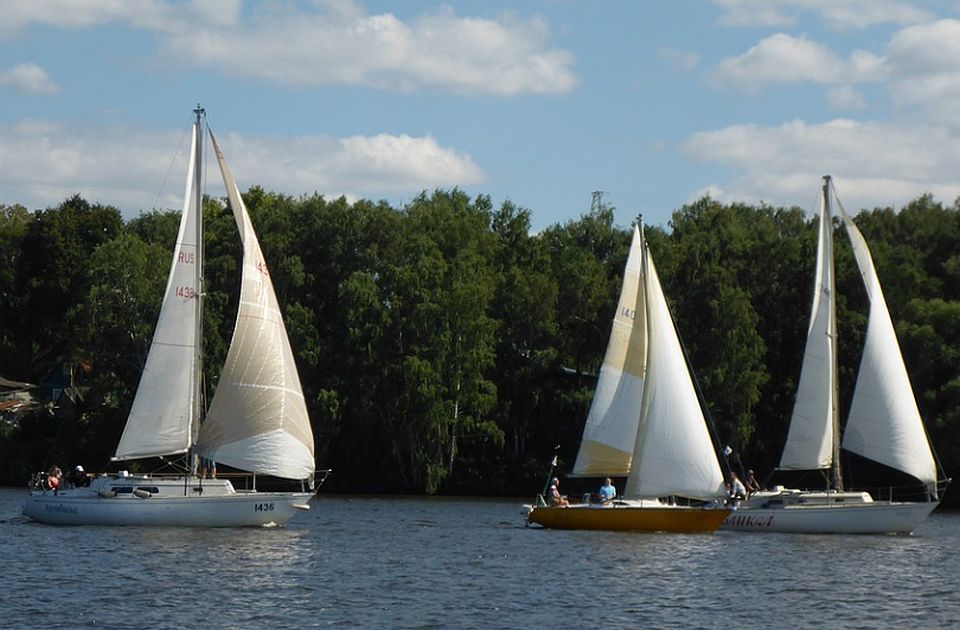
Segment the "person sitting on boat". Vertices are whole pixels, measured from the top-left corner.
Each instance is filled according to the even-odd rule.
[[[77,465],[74,469],[68,476],[67,481],[69,485],[75,488],[79,488],[87,485],[87,479],[85,471],[82,465]]]
[[[569,507],[569,501],[565,495],[560,494],[559,489],[559,479],[555,477],[552,480],[548,493],[549,503],[551,507]]]
[[[747,473],[746,484],[745,484],[747,492],[751,494],[761,490],[761,486],[755,476],[754,472],[751,468]]]
[[[746,488],[735,472],[731,472],[730,477],[731,479],[729,491],[729,495],[731,499],[745,499],[747,495],[747,492]]]
[[[607,477],[599,490],[599,495],[601,503],[606,503],[612,500],[616,497],[616,489],[612,482],[611,478]]]
[[[62,472],[59,466],[53,465],[47,475],[47,488],[54,491],[55,495],[60,487],[62,478]]]

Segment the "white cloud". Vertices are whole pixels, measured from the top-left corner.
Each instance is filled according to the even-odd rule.
[[[873,82],[885,89],[892,101],[902,106],[918,108],[932,121],[960,128],[960,20],[944,19],[928,23],[909,26],[898,31],[889,40],[880,55],[857,49],[846,58],[840,57],[821,44],[807,39],[779,33],[766,38],[741,55],[722,60],[711,72],[711,78],[716,85],[733,84],[755,90],[766,84],[803,82],[837,85],[826,93],[826,98],[831,107],[843,109],[863,109],[867,103],[851,84]]]
[[[50,79],[46,71],[38,65],[31,63],[17,65],[6,71],[0,72],[0,86],[9,85],[25,93],[34,94],[56,94],[59,90],[59,86]]]
[[[867,108],[867,103],[865,97],[853,87],[849,85],[841,85],[828,90],[827,95],[827,101],[830,106],[835,109],[859,110]]]
[[[858,122],[845,119],[838,119],[822,124],[808,124],[801,121],[792,121],[779,126],[737,125],[695,134],[685,142],[684,151],[697,160],[721,164],[740,173],[734,180],[724,185],[714,185],[709,188],[720,200],[763,201],[776,205],[798,205],[808,209],[815,197],[819,179],[824,174],[830,173],[836,177],[841,196],[849,208],[898,205],[928,192],[951,204],[960,192],[960,176],[955,167],[955,156],[960,153],[960,138],[945,127],[930,125],[900,125]]]
[[[128,215],[156,207],[180,208],[182,189],[179,174],[185,172],[184,133],[152,132],[126,128],[81,130],[42,120],[30,120],[0,128],[0,195],[5,203],[20,203],[32,209],[53,205],[78,192],[90,201],[117,206]],[[320,136],[292,138],[262,137],[231,133],[217,137],[243,191],[253,185],[295,196],[317,192],[330,197],[367,198],[378,199],[395,195],[413,196],[426,189],[475,185],[486,177],[469,155],[440,145],[433,137],[392,136],[387,134],[339,139]],[[218,182],[209,192],[215,195],[224,194]],[[182,152],[171,168],[178,141]]]
[[[887,44],[888,65],[893,73],[898,75],[952,73],[960,72],[960,21],[953,19],[944,19],[934,22],[905,28],[896,33]]]
[[[25,2],[18,0],[0,0],[0,7],[4,18],[0,25],[0,34],[12,35],[33,23],[46,24],[65,29],[78,29],[116,22],[126,22],[134,26],[159,31],[175,31],[207,25],[230,26],[236,24],[239,18],[242,0],[192,0],[177,3],[166,0],[98,0],[94,2],[87,0],[44,0],[40,2]]]
[[[927,24],[912,26],[901,30],[892,37],[887,45],[884,69],[889,81],[890,97],[899,104],[919,107],[929,118],[960,128],[960,21],[953,19],[945,19]]]
[[[253,4],[250,16],[243,17],[240,0],[194,1],[184,4],[155,0],[87,2],[80,0],[52,0],[48,2],[13,2],[2,28],[11,32],[37,21],[65,28],[80,28],[119,20],[158,33],[162,53],[185,64],[199,64],[236,76],[253,77],[291,86],[317,86],[329,84],[365,85],[394,90],[433,88],[455,92],[503,95],[568,93],[575,87],[574,58],[571,52],[549,46],[550,30],[545,20],[535,17],[524,19],[508,14],[496,19],[457,16],[448,6],[406,22],[391,13],[369,15],[359,3],[343,0],[318,1],[305,10],[302,5],[279,3]]]
[[[803,13],[808,12],[815,14],[830,27],[839,30],[854,28],[860,29],[884,23],[907,24],[918,23],[931,20],[930,13],[905,0],[833,0],[826,2],[819,0],[712,0],[721,10],[720,23],[729,26],[783,27],[795,24]]]
[[[741,85],[754,86],[766,83],[790,83],[794,82],[841,83],[856,80],[866,80],[878,77],[882,59],[863,51],[855,51],[849,59],[844,59],[832,53],[827,47],[803,37],[798,38],[784,33],[777,33],[763,40],[742,55],[722,60],[714,70],[713,77],[717,83],[736,83]]]

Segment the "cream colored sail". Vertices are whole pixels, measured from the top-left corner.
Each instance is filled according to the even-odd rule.
[[[574,468],[572,474],[580,476],[620,476],[629,473],[638,424],[646,357],[646,320],[643,293],[640,289],[641,239],[639,229],[635,227],[617,307],[608,344]]]
[[[123,460],[185,453],[191,446],[195,390],[193,386],[197,342],[196,323],[198,314],[196,288],[197,268],[201,263],[198,249],[196,187],[200,185],[194,176],[200,130],[194,125],[184,201],[177,240],[158,321],[141,378],[114,460]]]
[[[835,357],[836,347],[835,327],[836,323],[834,298],[833,225],[828,198],[825,193],[821,201],[815,287],[806,344],[794,408],[779,466],[780,470],[804,470],[829,469],[833,464],[834,438],[834,426],[837,416]]]
[[[219,145],[210,134],[243,244],[244,250],[239,312],[225,365],[208,413],[201,427],[198,450],[206,457],[243,470],[292,479],[304,479],[311,476],[315,469],[313,437],[296,367],[268,270],[246,208],[241,198],[232,174],[224,160]]]
[[[936,493],[937,470],[934,458],[911,387],[897,339],[868,246],[859,229],[840,207],[840,215],[844,222],[870,300],[870,311],[865,344],[850,411],[844,432],[843,445],[845,449],[909,474],[924,482],[935,497]]]
[[[724,479],[706,423],[649,250],[644,244],[642,277],[647,307],[647,361],[639,428],[634,449],[633,462],[624,493],[627,498],[674,496],[709,499],[725,495]]]

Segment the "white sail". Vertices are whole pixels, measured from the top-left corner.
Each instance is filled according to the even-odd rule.
[[[923,425],[902,357],[894,329],[867,244],[856,225],[840,207],[840,214],[845,224],[870,302],[870,311],[865,344],[853,399],[844,434],[843,445],[845,449],[909,474],[926,483],[932,494],[936,495],[937,474],[935,461]]]
[[[196,359],[196,323],[197,319],[196,270],[201,263],[198,249],[196,189],[201,183],[195,181],[194,172],[199,129],[194,125],[184,201],[178,235],[159,317],[147,359],[125,428],[113,459],[122,460],[185,453],[191,446],[195,395],[192,378]]]
[[[297,371],[277,300],[260,247],[232,174],[224,160],[219,146],[211,134],[214,147],[243,244],[242,278],[238,316],[224,368],[208,413],[201,427],[197,448],[206,457],[243,470],[292,479],[303,479],[313,475],[315,468],[313,437]]]
[[[832,466],[834,446],[834,426],[837,416],[835,356],[836,349],[835,328],[836,324],[834,298],[833,225],[828,198],[824,195],[821,204],[815,285],[811,315],[795,404],[779,466],[780,470],[804,470],[827,469]]]
[[[635,444],[633,462],[624,493],[625,497],[659,497],[673,495],[706,499],[724,496],[726,492],[723,476],[657,274],[648,249],[643,246],[643,279],[647,310],[648,351],[640,423]]]
[[[646,351],[646,320],[643,293],[640,289],[641,261],[641,237],[639,229],[635,227],[617,308],[610,336],[589,414],[585,426],[573,473],[580,476],[620,476],[629,473],[636,437],[643,386]]]

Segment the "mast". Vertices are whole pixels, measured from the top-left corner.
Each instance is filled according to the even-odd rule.
[[[829,327],[829,336],[831,360],[830,368],[831,398],[832,456],[832,474],[834,488],[839,491],[843,490],[843,481],[840,460],[839,392],[838,348],[835,292],[836,288],[833,225],[829,191],[831,183],[831,175],[823,176],[822,200],[823,206],[825,239],[829,248],[829,254],[827,258],[828,270],[828,282],[830,318]]]
[[[191,445],[189,453],[189,473],[196,476],[198,463],[195,451],[203,408],[202,394],[203,354],[202,318],[203,311],[202,306],[204,290],[203,283],[203,238],[202,171],[203,123],[205,111],[199,104],[193,111],[196,117],[195,123],[196,153],[194,168],[194,181],[197,251],[197,261],[195,267],[195,337],[196,341],[193,373],[192,377],[193,391],[193,404],[191,428]]]

